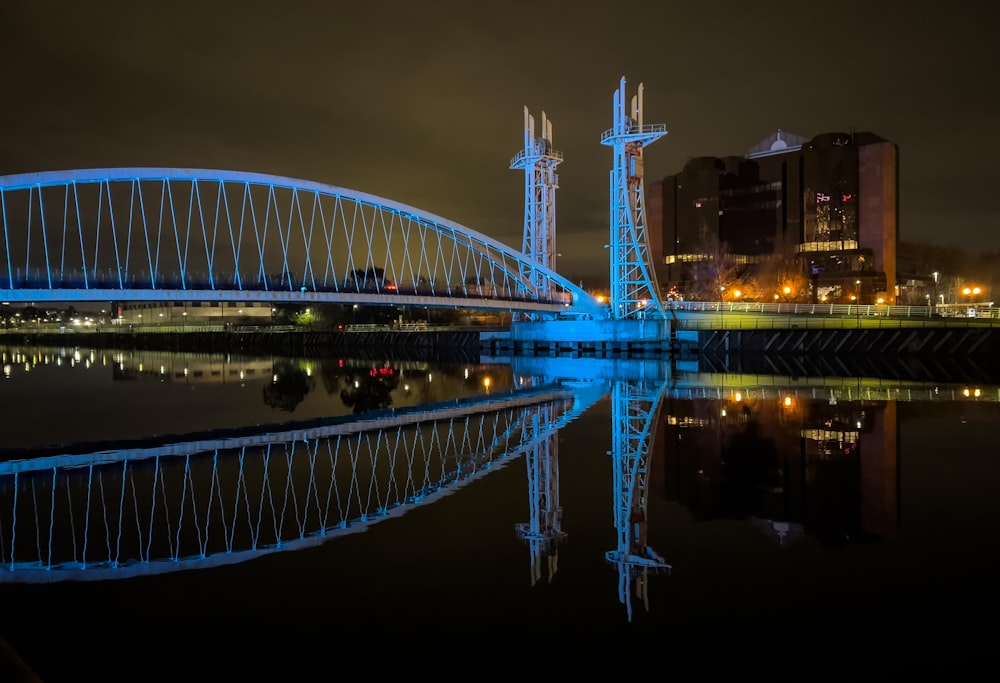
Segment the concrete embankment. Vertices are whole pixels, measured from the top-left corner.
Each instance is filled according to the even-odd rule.
[[[234,353],[253,355],[302,355],[333,354],[358,351],[397,352],[417,353],[431,360],[437,354],[452,355],[456,352],[473,352],[479,354],[479,332],[470,330],[432,330],[399,332],[390,330],[359,332],[329,331],[290,331],[272,332],[262,331],[227,331],[168,333],[155,332],[20,333],[7,333],[0,335],[0,344],[29,344],[45,346],[87,346],[99,348],[132,349],[151,349],[184,352]]]

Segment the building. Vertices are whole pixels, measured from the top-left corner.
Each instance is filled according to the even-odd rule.
[[[745,156],[691,158],[680,172],[650,184],[646,203],[651,252],[659,266],[660,283],[703,299],[745,295],[760,300],[828,301],[842,303],[893,303],[896,292],[896,247],[898,239],[898,146],[870,132],[824,133],[810,139],[778,131],[749,150]]]
[[[122,302],[114,305],[114,316],[113,323],[119,325],[162,325],[173,326],[214,324],[253,325],[270,324],[273,320],[274,310],[270,304],[261,302],[238,302],[167,301],[163,302]]]

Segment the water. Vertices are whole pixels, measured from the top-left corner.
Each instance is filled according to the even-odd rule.
[[[3,455],[0,470],[0,634],[44,681],[244,678],[275,669],[275,679],[326,680],[352,662],[373,674],[435,672],[461,661],[528,664],[528,653],[548,652],[567,665],[649,664],[653,652],[683,658],[684,666],[775,666],[817,651],[840,662],[866,654],[903,668],[918,666],[897,648],[950,655],[987,637],[979,618],[997,607],[998,480],[996,386],[848,378],[773,379],[744,387],[736,376],[693,375],[664,387],[655,377],[670,371],[657,363],[618,366],[570,361],[560,364],[561,382],[538,376],[538,365],[330,359],[273,359],[71,348],[5,347],[0,392]],[[647,409],[661,390],[646,477],[645,518],[631,517],[642,534],[632,550],[650,565],[629,578],[608,560],[621,548],[615,510],[624,503],[615,463],[646,423],[623,420],[615,405]],[[531,536],[547,529],[563,532],[553,550]],[[722,661],[736,651],[753,659]],[[594,382],[614,371],[621,380]]]

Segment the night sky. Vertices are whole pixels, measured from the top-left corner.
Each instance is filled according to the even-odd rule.
[[[869,130],[900,145],[901,239],[981,249],[1000,249],[1000,210],[994,197],[1000,178],[998,51],[990,3],[887,0],[823,4],[808,2],[501,2],[328,2],[233,0],[150,2],[7,2],[0,3],[0,59],[4,83],[0,133],[0,174],[102,166],[163,166],[221,168],[298,177],[363,191],[415,206],[519,247],[523,217],[523,172],[509,170],[509,161],[523,147],[523,107],[553,119],[555,148],[564,153],[557,199],[559,270],[570,277],[605,274],[611,149],[600,145],[600,133],[611,126],[613,92],[624,75],[630,96],[641,81],[645,84],[645,123],[666,123],[669,134],[646,149],[646,183],[677,172],[690,156],[742,154],[778,128],[804,137],[832,131]]]

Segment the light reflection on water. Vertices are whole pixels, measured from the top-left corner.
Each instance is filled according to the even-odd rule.
[[[237,651],[250,632],[283,639],[278,623],[336,613],[339,625],[301,636],[355,641],[387,619],[419,618],[439,635],[500,626],[530,633],[607,634],[612,643],[663,641],[703,644],[729,639],[829,637],[842,628],[912,630],[923,638],[957,636],[934,625],[939,618],[959,619],[971,605],[996,605],[990,564],[1000,529],[992,492],[998,474],[992,437],[999,415],[995,386],[930,385],[879,381],[761,379],[691,374],[618,378],[589,366],[570,382],[523,374],[509,365],[254,358],[25,348],[4,350],[5,379],[0,382],[7,470],[0,471],[0,598],[5,606],[1,632],[36,668],[52,641],[32,634],[81,618],[108,625],[125,619],[184,642],[221,637]],[[558,385],[567,393],[511,408],[500,402]],[[48,457],[44,467],[14,475],[11,458]],[[96,466],[87,447],[38,447],[98,441],[106,459]],[[187,618],[196,604],[213,610],[216,628]],[[80,651],[100,641],[79,634],[59,646]],[[421,425],[417,406],[449,411]],[[258,439],[272,435],[269,444],[222,442],[227,438]],[[301,431],[319,425],[342,430],[335,435]],[[201,450],[177,448],[193,432]],[[633,458],[644,437],[649,439],[648,458]],[[112,457],[110,440],[134,440]],[[159,459],[136,451],[174,447]],[[290,436],[261,426],[283,422]],[[356,427],[374,412],[383,422]],[[144,646],[128,640],[138,658]]]

